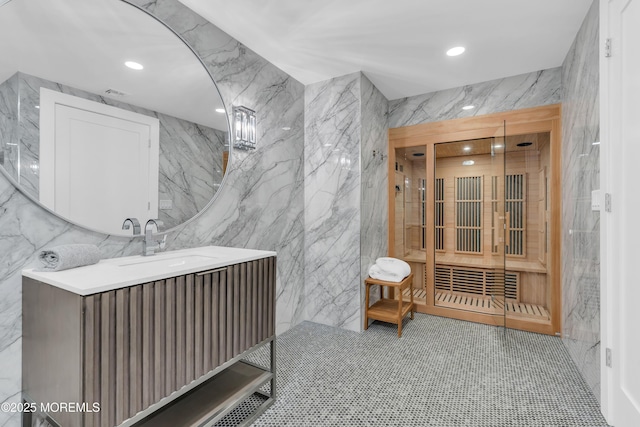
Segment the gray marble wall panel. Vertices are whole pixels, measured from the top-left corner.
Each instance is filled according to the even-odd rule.
[[[194,221],[168,236],[167,250],[208,245],[224,245],[278,251],[277,292],[277,332],[281,333],[304,319],[302,286],[304,278],[303,215],[304,203],[303,188],[304,86],[194,13],[175,0],[139,1],[170,25],[195,48],[218,81],[223,99],[227,107],[237,102],[258,111],[258,150],[251,152],[234,152],[231,159],[231,170],[215,202]],[[4,176],[0,176],[0,251],[2,258],[0,265],[0,389],[0,402],[19,400],[21,385],[21,269],[37,266],[37,253],[45,247],[69,243],[92,243],[98,245],[106,258],[141,253],[142,241],[89,232],[66,222],[40,208],[13,187]],[[0,413],[0,426],[16,427],[21,424],[16,414]]]
[[[561,67],[536,72],[514,76],[416,96],[390,101],[389,110],[389,127],[393,128],[425,123],[521,109],[554,104],[561,102]],[[467,110],[462,110],[462,106],[475,105],[475,109]]]
[[[388,115],[388,101],[366,76],[362,75],[361,80],[361,224],[361,286],[368,275],[368,270],[378,257],[387,256],[388,252]],[[372,303],[377,297],[378,293],[373,289],[371,293]],[[364,294],[361,308],[364,310]]]
[[[305,243],[305,284],[307,319],[313,321],[356,331],[360,330],[361,269],[360,254],[360,205],[361,87],[361,73],[360,72],[305,86],[305,151],[304,155]]]
[[[598,2],[594,1],[562,66],[563,104],[563,148],[562,153],[563,211],[562,215],[563,229],[562,239],[563,255],[562,262],[563,340],[584,378],[596,397],[600,400],[600,273],[600,240],[600,214],[591,210],[591,191],[599,188],[599,145],[593,143],[599,142],[599,15]]]
[[[113,99],[67,86],[23,73],[17,73],[18,78],[20,105],[19,123],[20,173],[19,181],[37,199],[39,192],[39,178],[38,174],[40,137],[39,132],[39,100],[41,87],[134,112],[159,119],[159,135],[160,163],[159,170],[159,200],[171,200],[174,207],[170,210],[160,210],[158,218],[163,221],[165,229],[172,228],[188,220],[207,205],[219,187],[222,177],[222,154],[226,149],[226,132],[132,105]],[[215,90],[212,83],[211,90]]]
[[[17,127],[18,119],[18,78],[15,74],[4,82],[0,84],[0,166],[4,167],[10,175],[17,176],[17,168],[19,156],[18,131]]]

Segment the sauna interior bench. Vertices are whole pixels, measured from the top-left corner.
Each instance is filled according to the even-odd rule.
[[[398,325],[398,337],[402,336],[402,320],[410,311],[412,320],[414,316],[413,287],[413,272],[400,282],[391,282],[370,278],[365,279],[365,318],[364,329],[367,330],[369,325],[368,323],[370,319],[393,323]],[[405,289],[409,289],[410,301],[405,301],[401,298],[396,299],[383,297],[383,287],[394,289],[399,291],[397,295],[401,295]],[[370,295],[370,287],[374,285],[380,286],[380,299],[369,307]]]
[[[151,257],[132,257],[104,260],[94,265],[58,272],[23,271],[23,400],[32,403],[61,402],[94,402],[100,405],[100,412],[59,412],[39,415],[54,425],[69,427],[112,426],[130,427],[211,426],[252,396],[260,400],[258,408],[244,423],[250,422],[275,401],[275,304],[276,252],[230,248],[208,247],[188,250],[167,252]],[[253,353],[270,352],[270,366],[260,366],[249,361]],[[23,426],[32,426],[31,414],[24,414]],[[270,386],[268,393],[261,390],[268,382]],[[260,355],[255,360],[268,360]]]

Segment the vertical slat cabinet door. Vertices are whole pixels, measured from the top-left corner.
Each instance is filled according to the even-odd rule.
[[[211,275],[211,359],[212,369],[220,365],[219,352],[220,333],[219,324],[219,308],[220,276],[220,272],[216,272]]]
[[[228,273],[226,271],[220,272],[219,281],[219,296],[218,315],[219,323],[218,321],[219,333],[219,364],[222,364],[227,361],[227,346],[226,333],[227,323],[226,321],[227,317],[226,313],[227,301],[227,279]]]
[[[194,379],[198,378],[204,374],[203,361],[203,352],[204,348],[203,343],[203,328],[204,306],[204,284],[202,275],[195,275],[194,278]]]
[[[270,260],[269,292],[269,326],[268,335],[271,336],[275,335],[275,329],[276,289],[277,263],[275,257],[271,257]]]
[[[165,312],[165,280],[157,281],[153,284],[153,291],[154,295],[153,302],[154,309],[153,322],[153,338],[154,342],[153,349],[153,369],[155,381],[153,390],[154,402],[159,401],[164,395],[165,381],[166,377],[165,362],[166,353],[165,348],[165,334],[164,330]]]
[[[116,341],[115,345],[116,393],[116,425],[120,424],[129,417],[130,412],[129,405],[130,398],[129,395],[130,390],[128,382],[130,374],[129,365],[129,354],[130,350],[129,341],[130,334],[129,315],[129,288],[124,288],[115,291],[116,312],[115,321]]]
[[[101,403],[102,425],[116,425],[116,419],[115,406],[116,398],[116,379],[115,330],[113,324],[115,317],[115,292],[112,291],[101,294],[101,358]]]
[[[164,329],[166,349],[165,366],[165,381],[164,396],[167,396],[179,388],[176,378],[177,372],[176,365],[177,361],[176,344],[176,327],[177,323],[176,314],[176,278],[169,278],[165,280],[165,327]]]
[[[193,381],[195,377],[194,348],[195,350],[195,332],[194,328],[195,324],[194,320],[195,318],[194,312],[195,300],[195,290],[194,275],[188,275],[186,278],[186,302],[185,306],[186,318],[186,340],[185,344],[186,350],[186,383]]]
[[[186,305],[186,276],[180,276],[176,278],[176,343],[176,380],[177,384],[186,384],[186,324],[187,320]]]
[[[239,265],[240,271],[239,283],[240,283],[239,312],[239,328],[238,332],[239,346],[239,352],[243,352],[247,350],[246,333],[247,312],[246,308],[247,304],[247,263],[243,263]]]
[[[92,404],[95,402],[101,403],[100,390],[100,372],[99,368],[101,363],[100,342],[100,300],[99,296],[92,295],[84,298],[84,366],[85,366],[83,391],[84,391],[84,401]],[[100,426],[100,412],[89,412],[84,414],[84,425],[87,427],[96,427]]]
[[[263,328],[264,320],[264,288],[265,284],[264,275],[264,259],[260,259],[258,262],[259,289],[258,290],[258,332],[257,341],[261,343],[264,339],[264,332]]]
[[[259,344],[259,328],[260,320],[258,313],[259,287],[259,278],[258,261],[251,261],[252,280],[251,284],[252,290],[252,302],[251,300],[252,308],[251,307],[252,314],[251,341],[254,345]]]
[[[130,320],[129,353],[130,362],[129,365],[130,374],[129,379],[130,413],[135,414],[143,409],[143,404],[142,391],[143,387],[142,360],[142,321],[143,316],[142,303],[142,286],[133,286],[129,292],[130,303],[129,316]]]
[[[152,326],[153,312],[153,283],[147,283],[142,286],[142,359],[142,380],[143,410],[153,403],[153,388],[155,376],[153,374],[153,330]]]
[[[240,272],[243,264],[237,264],[232,267],[233,271],[233,285],[234,289],[233,306],[233,353],[233,357],[237,356],[241,351],[240,347],[241,323],[240,307],[241,297],[241,289]]]
[[[203,363],[203,374],[208,372],[215,366],[212,366],[211,353],[212,348],[211,343],[213,341],[211,328],[212,324],[211,320],[212,314],[212,287],[211,280],[212,274],[210,273],[202,275],[203,285]]]
[[[226,360],[231,360],[234,356],[233,350],[234,346],[233,328],[234,330],[234,293],[235,289],[234,282],[234,270],[233,266],[228,268],[227,273],[227,282],[226,319]]]

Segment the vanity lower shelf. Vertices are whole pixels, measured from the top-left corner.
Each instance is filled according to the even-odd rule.
[[[192,427],[208,426],[216,423],[243,401],[255,393],[265,384],[273,378],[273,373],[241,361],[221,372],[209,380],[139,423],[135,424],[134,427],[173,427],[177,426]],[[273,403],[273,398],[269,397],[263,406]]]

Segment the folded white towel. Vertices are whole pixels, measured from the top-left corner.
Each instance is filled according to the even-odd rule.
[[[90,244],[70,244],[54,247],[46,250],[42,250],[38,256],[43,266],[35,271],[48,272],[59,271],[97,263],[101,258],[101,253],[97,246]]]
[[[409,264],[402,260],[394,258],[388,257],[381,257],[376,260],[376,264],[383,272],[387,273],[391,273],[395,275],[402,275],[403,278],[407,276],[411,273],[411,268]]]
[[[401,282],[407,275],[395,274],[396,273],[382,271],[377,264],[373,264],[369,270],[369,276],[372,278],[384,281],[395,282]]]

